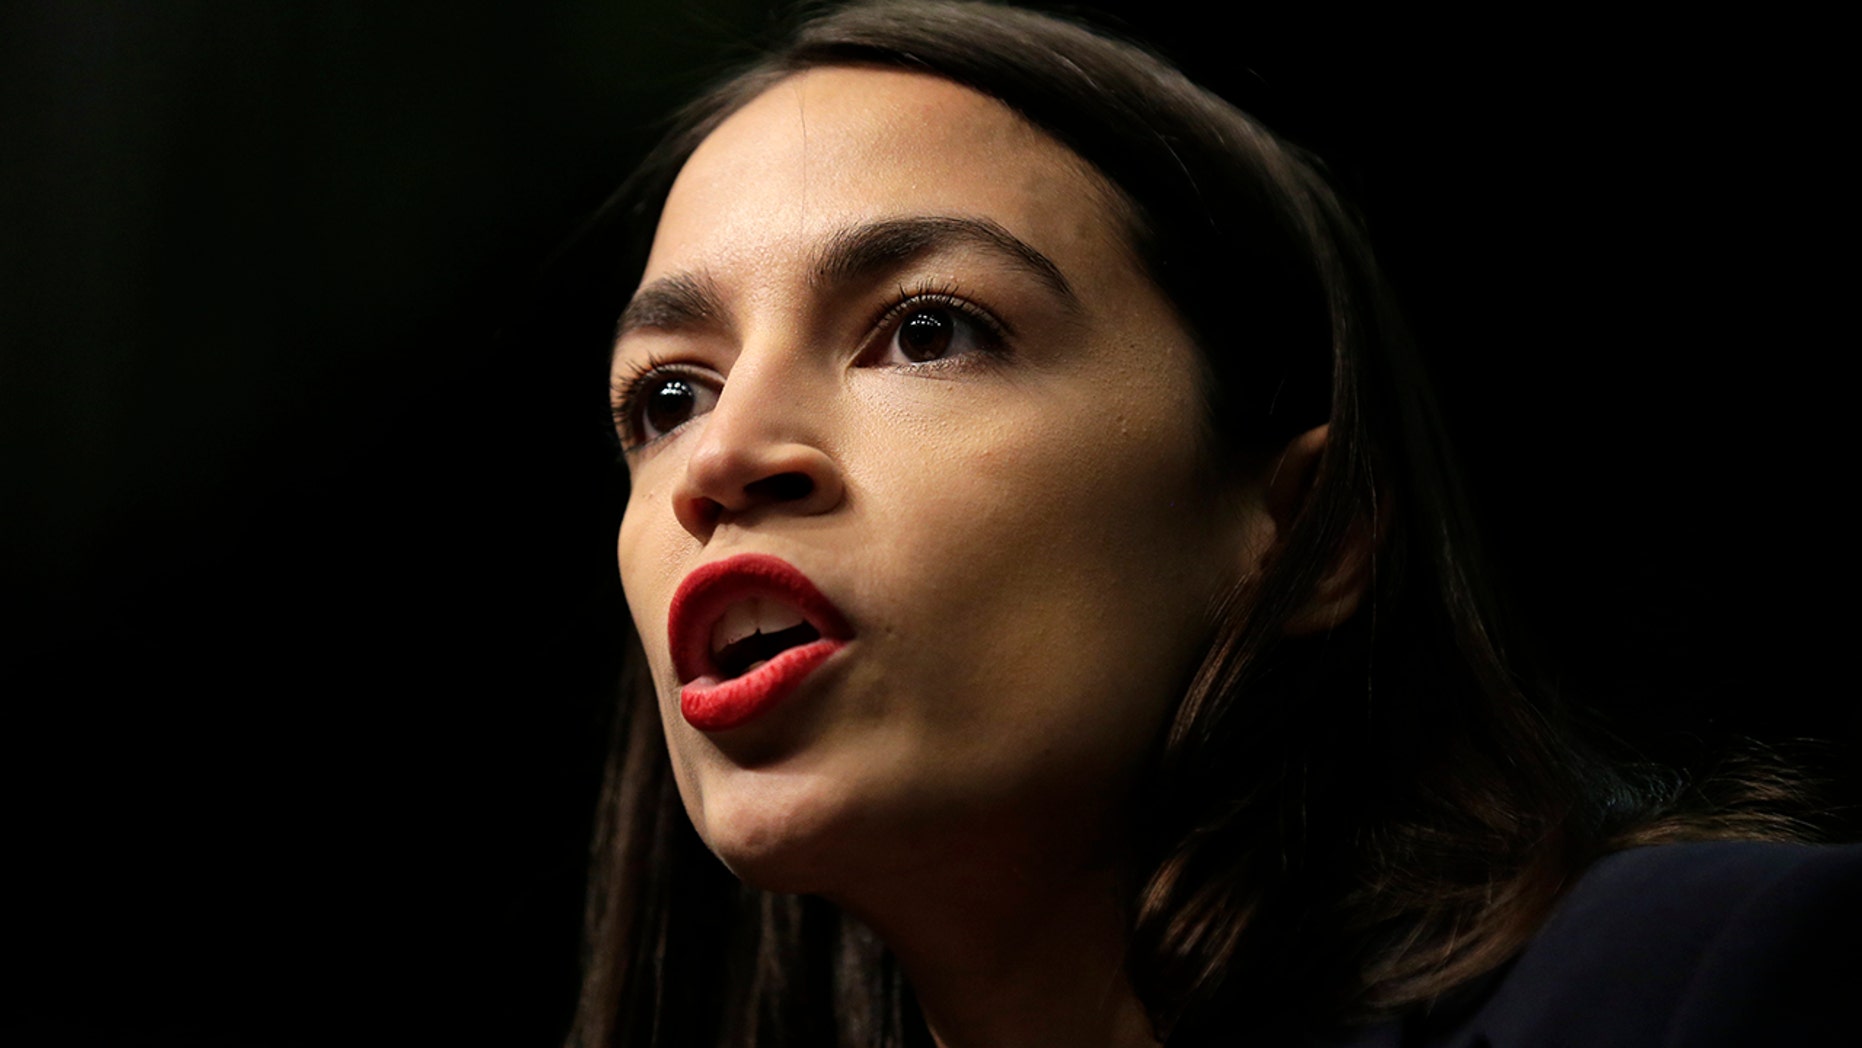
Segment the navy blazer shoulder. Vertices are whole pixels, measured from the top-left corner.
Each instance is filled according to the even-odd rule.
[[[1395,1022],[1315,1043],[1350,1048],[1728,1048],[1734,1046],[1862,1043],[1862,1022],[1851,1011],[1862,999],[1862,845],[1832,847],[1754,842],[1711,842],[1644,847],[1617,853],[1597,861],[1558,904],[1540,932],[1511,963],[1449,998]]]

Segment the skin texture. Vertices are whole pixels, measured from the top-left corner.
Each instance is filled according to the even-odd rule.
[[[618,541],[623,584],[650,663],[680,791],[701,837],[738,875],[769,889],[823,894],[868,921],[899,955],[941,1044],[1149,1044],[1153,1039],[1119,971],[1124,936],[1117,906],[1121,834],[1133,785],[1206,640],[1212,602],[1263,557],[1275,530],[1266,492],[1214,481],[1202,439],[1198,353],[1169,305],[1133,262],[1112,193],[1075,156],[993,100],[936,78],[894,71],[827,68],[785,79],[730,118],[702,144],[679,175],[657,230],[642,288],[706,287],[704,309],[635,309],[615,350],[619,385],[650,368],[677,367],[698,394],[691,419],[628,452],[632,492]],[[846,616],[856,636],[781,705],[731,731],[704,734],[682,720],[667,639],[667,609],[678,582],[699,565],[744,552],[776,554],[801,569]],[[986,221],[1050,259],[1071,296],[1017,255],[959,235],[834,275],[818,271],[824,251],[874,223],[925,217]],[[919,306],[955,325],[948,355],[918,363],[900,354],[892,305],[920,291],[948,296]],[[947,298],[987,310],[1008,332],[994,348],[980,325],[966,330]]]

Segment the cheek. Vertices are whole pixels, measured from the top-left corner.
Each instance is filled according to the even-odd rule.
[[[665,682],[657,679],[668,662],[665,614],[681,576],[681,558],[693,543],[673,517],[660,463],[653,462],[636,476],[617,538],[617,559],[626,602],[656,678],[663,691]]]
[[[910,706],[926,745],[949,746],[938,761],[998,784],[1003,777],[1063,779],[1117,774],[1148,748],[1195,658],[1215,582],[1224,576],[1195,462],[1194,435],[1169,399],[1143,413],[1115,398],[1052,395],[1024,387],[968,401],[965,411],[923,415],[892,428],[885,454],[863,468],[875,538],[886,552],[873,573],[889,582],[872,597],[902,636],[892,663],[897,679],[929,692]]]
[[[1010,384],[937,417],[890,418],[884,453],[862,473],[876,493],[872,512],[880,518],[873,538],[899,550],[937,586],[936,575],[966,590],[1014,584],[1026,592],[1076,595],[1089,620],[1116,614],[1120,605],[1193,604],[1227,569],[1217,520],[1218,500],[1198,451],[1194,395],[1149,375],[1116,375],[1081,391],[1078,383]]]
[[[636,698],[654,701],[658,707],[675,781],[689,816],[703,836],[706,829],[702,778],[693,762],[695,749],[690,730],[678,711],[676,681],[672,679],[665,616],[681,576],[681,557],[688,557],[696,545],[678,524],[672,513],[661,475],[664,463],[654,462],[636,474],[617,539],[617,557],[626,600],[646,657],[653,694]]]

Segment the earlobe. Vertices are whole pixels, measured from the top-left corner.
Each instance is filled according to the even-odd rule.
[[[1352,518],[1334,559],[1315,582],[1304,605],[1285,624],[1286,636],[1304,636],[1331,630],[1347,622],[1356,612],[1371,581],[1373,554],[1377,540],[1375,524],[1360,514]],[[1283,540],[1320,481],[1323,457],[1329,435],[1329,425],[1320,425],[1291,440],[1270,469],[1265,488],[1265,503],[1274,522],[1276,535]]]

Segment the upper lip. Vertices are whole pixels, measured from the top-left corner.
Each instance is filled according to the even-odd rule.
[[[720,672],[710,647],[714,627],[734,603],[755,597],[774,598],[795,608],[824,638],[848,640],[853,634],[841,612],[801,571],[783,559],[769,554],[745,553],[702,565],[686,576],[674,594],[668,614],[669,643],[675,670],[681,685]]]

